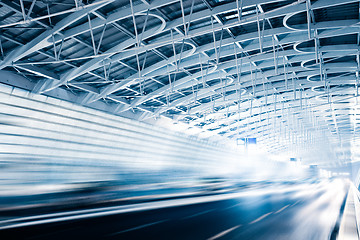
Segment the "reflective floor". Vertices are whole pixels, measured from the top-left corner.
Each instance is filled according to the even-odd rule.
[[[301,183],[295,182],[232,182],[222,179],[213,178],[185,184],[179,182],[136,185],[131,186],[135,189],[130,190],[130,186],[118,188],[101,185],[91,188],[84,188],[80,191],[69,193],[55,204],[51,205],[43,195],[43,204],[34,205],[17,203],[18,208],[12,206],[2,207],[0,226],[0,239],[7,239],[239,239],[316,240],[329,239],[334,232],[349,184],[341,179]],[[129,193],[126,198],[125,192]]]

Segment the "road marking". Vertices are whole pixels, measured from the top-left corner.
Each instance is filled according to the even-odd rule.
[[[272,213],[273,212],[268,212],[270,213],[265,214],[251,222],[248,224],[253,224],[260,221]]]
[[[187,216],[182,219],[187,219],[198,216],[208,213],[214,211],[214,209],[210,210],[209,210],[198,213],[188,216]]]
[[[300,200],[297,201],[290,206],[294,206],[300,202]]]
[[[114,234],[107,235],[109,236],[113,236],[115,235],[124,233],[136,230],[147,227],[157,224],[167,221],[167,219],[165,220],[163,220],[155,222],[142,225],[128,229],[113,233]]]
[[[242,203],[238,203],[236,204],[225,208],[222,210],[227,210],[238,206],[244,204]]]
[[[213,240],[221,237],[236,229],[240,227],[242,225],[239,225],[235,226],[231,228],[221,232],[218,234],[208,239],[209,240]]]
[[[291,205],[287,205],[285,206],[279,210],[274,213],[275,214],[277,214],[284,210]]]

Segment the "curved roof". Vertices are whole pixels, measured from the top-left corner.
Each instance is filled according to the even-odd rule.
[[[317,163],[333,159],[332,164],[351,162],[358,153],[352,152],[359,132],[359,106],[357,102],[359,82],[359,0],[200,0],[104,0],[90,1],[68,0],[23,0],[17,1],[1,0],[0,5],[0,69],[3,74],[12,72],[23,77],[22,80],[7,80],[2,77],[1,82],[26,89],[39,94],[52,95],[88,106],[101,106],[103,110],[122,115],[131,114],[132,118],[140,120],[163,116],[201,128],[204,136],[219,135],[232,139],[256,138],[257,142],[272,152],[290,151],[295,155],[300,153],[304,158],[315,155],[322,158]]]

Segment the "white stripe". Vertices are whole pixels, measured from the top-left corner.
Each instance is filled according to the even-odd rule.
[[[272,213],[273,212],[268,212],[270,213],[265,214],[260,217],[256,219],[250,223],[248,224],[253,224],[263,219]]]
[[[198,213],[188,216],[187,216],[182,219],[187,219],[198,216],[208,213],[214,211],[214,209],[210,210],[209,210]]]
[[[279,210],[275,212],[275,214],[279,213],[291,205],[287,205],[285,206]]]
[[[142,225],[128,229],[114,233],[109,235],[110,236],[112,236],[123,233],[136,230],[147,227],[157,224],[167,221],[168,220],[163,220],[155,222]]]
[[[216,235],[208,239],[209,240],[213,240],[221,237],[236,229],[240,227],[242,225],[238,225],[236,226],[231,228],[219,233],[219,234]]]

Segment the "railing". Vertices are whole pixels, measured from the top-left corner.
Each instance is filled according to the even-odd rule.
[[[358,189],[354,187],[354,199],[355,211],[357,227],[357,230],[359,237],[360,240],[360,193]]]
[[[360,233],[360,193],[358,189],[351,183],[347,197],[346,202],[346,203],[340,225],[338,237],[337,239],[342,240],[359,240],[360,238],[359,231]]]

